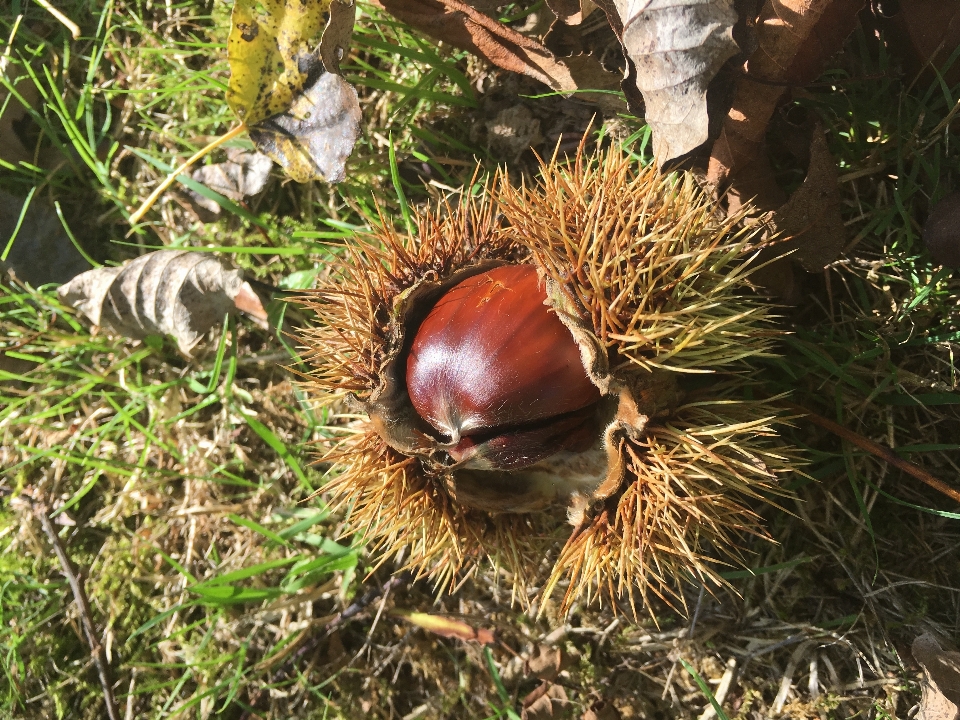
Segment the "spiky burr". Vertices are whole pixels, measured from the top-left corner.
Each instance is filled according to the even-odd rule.
[[[334,468],[325,490],[353,529],[365,536],[382,558],[401,557],[403,566],[449,590],[483,563],[500,566],[521,591],[543,572],[544,558],[553,558],[543,595],[562,590],[561,611],[581,597],[606,596],[648,602],[653,595],[675,604],[684,579],[718,584],[716,559],[737,559],[743,533],[765,534],[751,504],[780,494],[780,478],[800,463],[777,437],[778,412],[772,401],[750,399],[750,361],[769,355],[777,333],[770,308],[749,282],[755,237],[736,218],[721,218],[690,177],[637,168],[629,156],[614,152],[544,163],[538,183],[516,186],[500,171],[479,194],[464,193],[419,216],[415,235],[401,235],[389,223],[348,245],[342,263],[303,301],[318,318],[303,337],[305,358],[314,368],[309,385],[320,403],[343,412],[322,459]],[[458,364],[461,353],[484,370],[452,374],[417,364],[438,347]],[[511,321],[553,344],[530,361],[510,326]],[[570,379],[551,385],[539,375],[573,353],[583,368],[563,367]],[[505,379],[502,402],[476,401],[487,375]],[[499,313],[495,322],[482,316],[487,303]],[[526,277],[522,292],[503,277]],[[513,322],[507,316],[514,310],[525,319]]]

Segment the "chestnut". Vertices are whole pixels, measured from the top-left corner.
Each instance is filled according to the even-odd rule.
[[[353,241],[339,263],[303,301],[319,321],[304,333],[305,358],[315,367],[307,386],[321,393],[331,420],[321,440],[332,473],[323,490],[332,506],[344,509],[344,532],[361,534],[379,557],[451,591],[485,565],[514,584],[511,597],[527,603],[535,586],[541,601],[563,587],[560,615],[581,598],[610,597],[614,608],[684,597],[679,588],[689,578],[703,586],[721,584],[713,551],[739,562],[737,539],[743,532],[764,536],[756,506],[801,459],[777,437],[778,400],[757,398],[750,358],[770,357],[777,334],[771,306],[755,293],[749,277],[763,229],[720,214],[690,174],[663,175],[613,147],[594,156],[553,157],[535,182],[516,182],[500,172],[477,194],[472,187],[416,214],[416,232],[402,235],[390,222]]]
[[[406,386],[415,411],[441,435],[443,446],[455,462],[467,468],[510,470],[527,467],[563,450],[581,451],[590,447],[600,435],[595,422],[595,407],[601,395],[586,373],[579,348],[571,333],[547,302],[546,291],[534,265],[499,266],[465,279],[441,296],[417,330],[406,359]]]

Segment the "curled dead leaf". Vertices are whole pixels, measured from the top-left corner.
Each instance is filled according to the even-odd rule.
[[[757,47],[748,60],[745,74],[738,83],[732,104],[718,138],[712,148],[707,177],[708,183],[720,190],[730,188],[731,193],[746,200],[751,198],[761,209],[772,210],[781,203],[782,192],[773,180],[773,171],[762,150],[769,121],[789,86],[806,84],[816,78],[828,58],[839,49],[847,35],[856,27],[857,15],[866,0],[768,0],[763,6],[757,25]]]
[[[270,157],[258,152],[251,152],[236,148],[230,148],[227,152],[228,159],[224,162],[205,165],[192,172],[192,178],[218,193],[237,202],[247,196],[254,195],[262,191],[268,181],[273,162]],[[191,190],[187,193],[194,204],[215,215],[219,214],[221,210],[219,204]]]
[[[339,64],[350,43],[355,22],[357,10],[355,0],[344,2],[340,0],[333,0],[329,7],[329,19],[323,32],[319,48],[319,53],[324,67],[331,72],[340,74]]]
[[[521,715],[522,720],[544,720],[560,716],[569,704],[568,696],[562,686],[545,681],[523,699]]]
[[[533,655],[526,662],[527,673],[545,681],[554,680],[564,668],[567,660],[566,654],[561,647],[552,647],[545,645],[539,645]]]
[[[923,669],[922,696],[918,720],[958,720],[960,716],[960,652],[944,651],[933,635],[926,633],[915,639],[911,649],[913,656]]]
[[[599,60],[589,55],[559,58],[538,40],[526,36],[459,0],[378,0],[379,4],[398,19],[436,39],[481,56],[500,68],[529,76],[560,92],[591,90],[613,90],[619,87],[619,77],[604,69]],[[580,92],[577,97],[593,102],[606,112],[619,112],[625,109],[624,103],[617,96],[606,93]]]
[[[739,49],[733,37],[733,27],[738,19],[733,0],[613,0],[622,25],[622,43],[635,68],[635,83],[643,97],[646,121],[652,129],[654,155],[660,165],[689,153],[709,140],[709,116],[707,104],[707,88],[727,60],[738,54]]]
[[[62,301],[78,310],[95,325],[108,327],[118,334],[129,338],[140,339],[156,334],[173,336],[182,352],[187,356],[208,330],[222,320],[226,314],[238,310],[238,299],[246,312],[261,320],[266,320],[266,313],[249,284],[242,277],[238,270],[230,268],[214,257],[198,252],[163,250],[141,256],[119,267],[96,268],[78,275],[59,289],[58,293]]]

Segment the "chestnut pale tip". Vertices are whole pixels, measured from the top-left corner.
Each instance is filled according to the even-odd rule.
[[[416,332],[406,363],[406,384],[414,408],[443,438],[455,462],[473,458],[476,467],[522,468],[562,450],[592,445],[593,406],[601,396],[584,369],[580,351],[570,331],[546,303],[546,294],[534,265],[502,266],[466,279],[443,294]]]

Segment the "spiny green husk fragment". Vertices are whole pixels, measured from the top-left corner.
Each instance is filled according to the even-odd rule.
[[[770,308],[749,285],[752,235],[740,228],[739,218],[720,219],[689,176],[662,176],[654,169],[637,169],[628,157],[613,151],[592,158],[580,154],[572,163],[545,162],[538,184],[512,187],[505,172],[497,173],[482,194],[462,197],[418,218],[416,236],[403,236],[388,227],[355,242],[334,274],[303,301],[318,313],[319,323],[305,334],[306,357],[315,370],[311,385],[327,406],[351,396],[363,403],[375,393],[393,338],[395,311],[405,292],[426,280],[439,281],[482,261],[533,262],[560,292],[550,303],[573,331],[595,338],[599,360],[588,371],[604,393],[628,392],[662,373],[679,377],[684,398],[618,438],[623,477],[604,497],[574,497],[576,527],[552,567],[543,595],[565,586],[561,611],[581,597],[619,597],[628,602],[683,598],[679,588],[685,580],[718,584],[717,555],[739,562],[738,539],[745,533],[763,535],[757,516],[746,503],[778,493],[779,478],[799,464],[796,453],[780,444],[775,428],[780,412],[769,402],[746,399],[748,360],[769,355],[776,333]],[[514,583],[515,597],[526,604],[528,584],[541,577],[543,560],[564,534],[562,513],[492,514],[460,507],[435,469],[388,447],[365,417],[352,414],[324,455],[338,473],[325,488],[335,506],[349,508],[348,525],[370,541],[382,558],[403,557],[402,565],[450,590],[486,561],[503,568]],[[682,379],[712,373],[714,382],[689,383]]]

